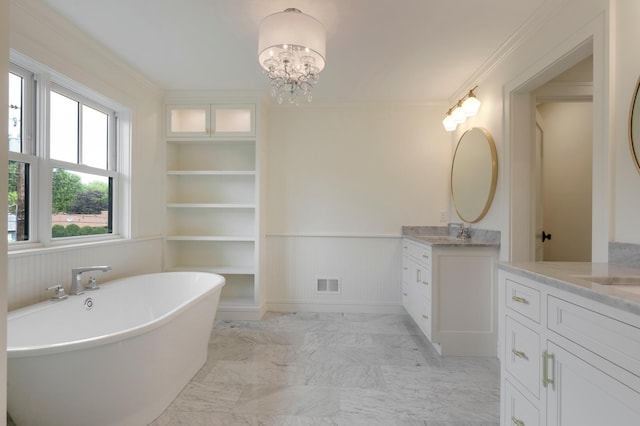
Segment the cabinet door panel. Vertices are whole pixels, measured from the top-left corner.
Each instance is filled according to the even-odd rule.
[[[513,425],[534,426],[539,426],[539,410],[519,392],[509,381],[505,380],[504,390],[505,394],[504,420],[503,424]]]
[[[584,360],[572,353],[549,341],[547,345],[548,353],[553,354],[553,361],[548,359],[549,367],[548,375],[555,382],[547,386],[547,424],[551,426],[562,425],[567,426],[640,425],[640,393],[617,380],[611,375]],[[629,373],[620,372],[621,377]],[[600,363],[607,363],[602,359]],[[610,370],[611,366],[606,367]]]
[[[167,127],[167,137],[173,137],[179,136],[186,137],[207,137],[210,133],[211,109],[209,105],[169,105],[167,108],[167,117],[166,121]]]
[[[506,306],[523,315],[538,323],[540,322],[540,308],[541,304],[540,297],[540,291],[536,289],[532,288],[510,279],[505,279],[505,285],[506,289],[505,300]]]
[[[504,363],[506,371],[510,372],[520,383],[536,397],[539,397],[540,379],[540,340],[539,336],[536,332],[507,316],[505,322],[505,346]]]

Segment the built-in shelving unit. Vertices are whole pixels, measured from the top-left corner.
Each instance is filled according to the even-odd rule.
[[[258,318],[261,314],[259,291],[259,255],[260,239],[258,139],[256,129],[256,104],[208,104],[179,102],[167,104],[166,165],[166,236],[165,269],[172,271],[196,270],[221,274],[226,280],[218,310],[218,318]]]

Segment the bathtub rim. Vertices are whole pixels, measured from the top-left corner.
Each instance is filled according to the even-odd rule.
[[[190,275],[194,274],[216,276],[216,283],[210,288],[196,297],[182,303],[158,318],[128,329],[100,335],[93,337],[67,342],[44,345],[23,347],[11,347],[7,345],[6,353],[8,359],[17,358],[35,357],[64,352],[78,351],[100,346],[123,340],[129,339],[151,331],[169,322],[176,316],[188,309],[190,305],[198,303],[211,294],[217,291],[221,292],[226,282],[225,278],[220,274],[198,271],[179,271],[175,272],[163,272],[132,275],[105,282],[101,285],[107,286],[138,277],[151,277],[161,275]],[[43,310],[47,309],[59,303],[65,303],[65,300],[59,301],[50,300],[17,309],[8,313],[7,324],[8,328],[11,320]],[[77,296],[68,296],[72,298]]]

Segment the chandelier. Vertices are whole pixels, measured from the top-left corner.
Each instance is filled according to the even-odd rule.
[[[281,12],[272,14],[264,18],[259,27],[258,60],[265,74],[269,77],[271,85],[271,93],[281,105],[284,101],[298,105],[300,96],[310,102],[312,98],[312,88],[318,82],[319,74],[325,66],[325,54],[326,34],[322,25],[319,21],[295,8],[289,8]]]

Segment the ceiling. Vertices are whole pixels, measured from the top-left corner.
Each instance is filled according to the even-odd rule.
[[[169,90],[247,90],[268,92],[270,86],[257,61],[257,38],[259,23],[267,15],[293,6],[321,21],[327,32],[327,64],[313,93],[314,103],[373,102],[443,102],[451,98],[482,64],[486,62],[536,11],[547,0],[226,0],[42,0],[160,86]]]

